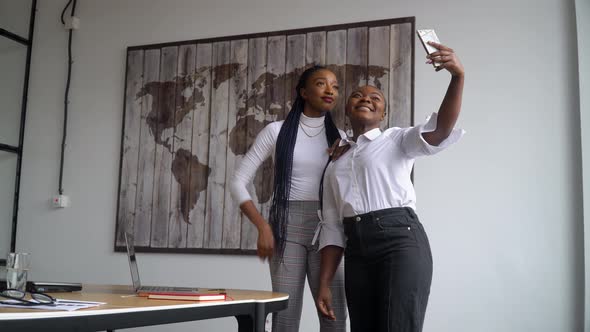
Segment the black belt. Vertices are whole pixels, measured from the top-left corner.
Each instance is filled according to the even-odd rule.
[[[343,222],[345,223],[364,222],[377,220],[383,217],[388,216],[407,216],[413,219],[416,218],[416,215],[412,208],[408,207],[398,207],[394,208],[391,208],[373,211],[367,213],[361,214],[351,217],[347,217],[343,218]]]

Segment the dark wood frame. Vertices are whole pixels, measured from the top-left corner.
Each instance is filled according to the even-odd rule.
[[[342,24],[277,31],[272,32],[247,34],[208,38],[171,42],[131,46],[127,48],[126,54],[130,51],[156,49],[169,46],[179,46],[200,43],[206,43],[263,37],[286,35],[286,36],[320,31],[330,31],[354,28],[359,27],[369,27],[406,23],[411,23],[412,28],[411,41],[412,45],[411,52],[411,75],[410,79],[411,89],[411,95],[410,100],[411,104],[410,119],[412,126],[414,122],[415,68],[415,35],[416,26],[415,23],[416,19],[413,17],[408,17]],[[135,246],[136,252],[177,253],[218,254],[247,255],[256,255],[256,250],[233,249],[189,248],[157,248],[141,246]],[[123,121],[122,128],[118,185],[118,195],[121,190],[121,181],[123,161],[125,129],[125,122]],[[117,221],[119,212],[120,199],[118,197],[117,202],[117,211],[115,237],[118,232],[119,224]],[[114,240],[114,252],[126,252],[125,246],[118,246]],[[125,92],[127,89],[127,72],[125,78]],[[124,121],[126,109],[124,105],[123,117]],[[125,105],[125,97],[122,104]]]
[[[170,46],[175,46],[188,45],[196,43],[207,43],[224,41],[228,41],[236,39],[247,39],[261,37],[269,37],[274,36],[303,34],[304,33],[322,31],[330,31],[355,28],[360,27],[372,27],[386,25],[406,23],[412,23],[413,29],[415,31],[415,17],[404,17],[402,18],[386,19],[382,20],[358,22],[346,24],[342,24],[322,26],[305,28],[284,30],[262,33],[257,33],[237,35],[218,37],[198,39],[174,42],[139,45],[128,47],[127,51],[155,48],[160,48]],[[413,42],[415,37],[413,36]]]

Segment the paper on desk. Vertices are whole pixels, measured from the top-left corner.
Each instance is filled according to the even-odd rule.
[[[0,302],[0,307],[8,307],[24,309],[54,310],[71,311],[88,308],[96,307],[106,303],[102,302],[97,302],[81,301],[61,299],[56,299],[55,305],[46,305],[28,306],[18,305],[19,302],[15,300],[8,300]],[[14,302],[16,304],[10,304]]]

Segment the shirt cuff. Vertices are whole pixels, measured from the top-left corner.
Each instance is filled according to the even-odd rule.
[[[437,127],[437,121],[438,115],[435,111],[427,118],[425,123],[418,126],[419,138],[423,148],[427,154],[435,154],[443,150],[457,142],[462,136],[466,133],[465,130],[459,128],[455,128],[451,131],[450,135],[437,146],[432,145],[427,142],[424,138],[422,134],[428,132],[433,132]]]
[[[327,246],[332,245],[340,247],[345,249],[346,237],[343,228],[342,223],[337,221],[322,221],[321,214],[318,210],[318,214],[320,217],[320,221],[317,226],[315,232],[312,242],[313,246],[319,239],[318,251]]]

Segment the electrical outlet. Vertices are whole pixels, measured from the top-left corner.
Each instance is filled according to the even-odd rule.
[[[52,198],[52,201],[53,207],[58,208],[65,208],[70,206],[70,200],[68,196],[64,195],[57,195]]]

